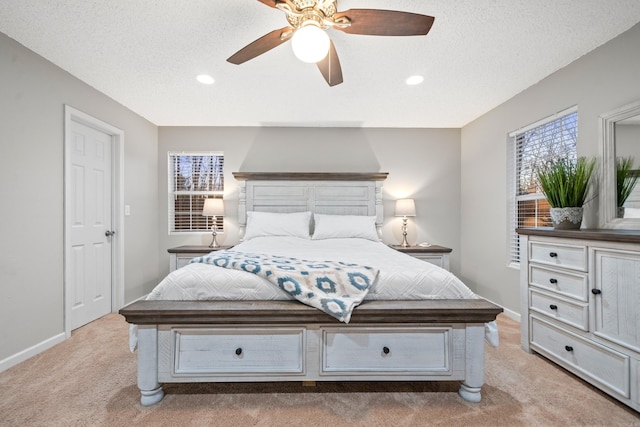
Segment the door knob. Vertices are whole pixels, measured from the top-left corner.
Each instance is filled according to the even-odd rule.
[[[107,230],[105,233],[105,234],[106,237],[110,237],[114,235],[115,235],[115,231],[111,230]]]

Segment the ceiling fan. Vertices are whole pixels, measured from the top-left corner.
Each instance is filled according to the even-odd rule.
[[[291,39],[294,52],[298,58],[306,62],[316,63],[325,80],[331,87],[343,82],[342,71],[336,49],[325,30],[332,28],[351,34],[386,36],[402,36],[427,35],[434,21],[434,17],[414,13],[391,10],[363,9],[354,9],[338,12],[336,5],[337,0],[257,0],[266,5],[285,12],[289,25],[271,32],[252,42],[228,58],[227,61],[234,64],[241,64],[270,50]]]

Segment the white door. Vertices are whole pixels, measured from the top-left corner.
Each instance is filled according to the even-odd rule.
[[[75,329],[111,312],[112,302],[112,241],[115,237],[112,233],[112,139],[111,135],[72,120],[70,134],[68,174],[67,199],[66,227],[69,232],[69,257],[66,290],[71,294],[66,297],[68,304],[70,329]]]

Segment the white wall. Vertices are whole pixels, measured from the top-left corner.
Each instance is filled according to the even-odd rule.
[[[411,242],[428,241],[453,248],[451,267],[455,273],[460,267],[460,131],[456,129],[378,129],[346,128],[237,128],[212,127],[160,127],[159,132],[158,167],[160,256],[163,273],[168,271],[167,248],[187,244],[209,244],[211,237],[209,233],[194,235],[168,235],[167,166],[167,151],[223,150],[225,156],[225,233],[217,239],[220,243],[233,244],[238,241],[237,214],[238,186],[231,172],[389,172],[383,188],[385,223],[383,229],[383,241],[397,245],[401,240],[400,219],[393,217],[394,199],[411,197],[416,199],[417,216],[410,224],[408,237]]]
[[[63,172],[64,104],[69,105],[125,131],[124,146],[125,203],[131,205],[132,215],[125,218],[125,302],[138,297],[158,278],[158,259],[152,250],[158,246],[157,197],[157,127],[4,35],[0,34],[0,236],[0,364],[21,352],[64,332],[63,257]],[[151,247],[152,257],[147,256]]]
[[[478,293],[516,312],[520,312],[519,302],[518,271],[507,267],[507,134],[512,131],[574,105],[578,106],[579,123],[578,136],[578,155],[600,156],[598,127],[599,115],[640,99],[640,23],[623,34],[546,78],[463,128],[461,136],[462,200],[462,279]],[[598,227],[598,198],[588,204],[583,227]]]

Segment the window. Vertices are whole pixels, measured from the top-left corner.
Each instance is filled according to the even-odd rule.
[[[550,206],[540,188],[536,176],[536,170],[539,166],[556,159],[565,158],[572,160],[576,160],[577,125],[578,119],[576,106],[569,109],[513,132],[509,136],[509,226],[508,234],[509,242],[509,263],[520,263],[519,235],[515,232],[515,228],[527,228],[551,226],[549,211]]]
[[[211,197],[222,198],[224,187],[224,158],[223,153],[211,152],[200,153],[188,152],[168,152],[169,224],[169,233],[196,232],[205,232],[211,230],[213,217],[203,216],[202,212],[205,199]],[[223,217],[219,215],[216,219],[216,224],[218,231],[223,231]]]

